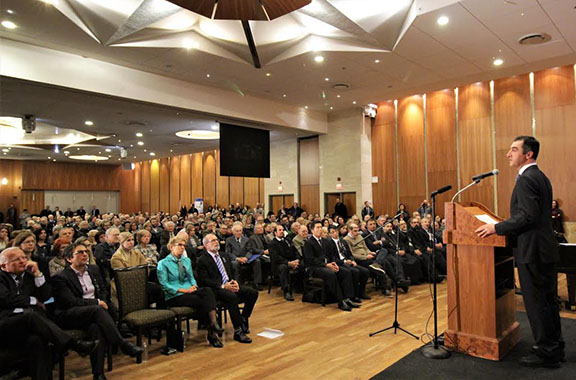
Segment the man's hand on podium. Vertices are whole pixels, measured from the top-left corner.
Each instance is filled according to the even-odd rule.
[[[495,224],[485,224],[474,231],[478,234],[478,236],[482,237],[484,238],[496,233],[495,228]]]

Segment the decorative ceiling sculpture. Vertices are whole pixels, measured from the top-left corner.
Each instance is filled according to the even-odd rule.
[[[254,0],[253,4],[235,8],[232,4],[239,0],[219,0],[215,12],[214,7],[215,0],[169,0],[61,0],[53,4],[58,10],[94,39],[105,46],[118,47],[186,48],[193,49],[232,60],[254,65],[271,64],[313,51],[389,52],[396,46],[417,15],[415,0],[341,0],[283,1]],[[263,4],[262,12],[267,14],[262,18],[255,5]],[[242,21],[217,18],[230,18],[233,14]],[[195,11],[184,9],[172,3],[177,3]],[[214,19],[202,16],[212,12]],[[268,3],[276,3],[276,8],[270,8]],[[272,21],[248,21],[253,20],[268,20]],[[252,3],[244,0],[244,4]],[[304,6],[299,5],[310,2]]]

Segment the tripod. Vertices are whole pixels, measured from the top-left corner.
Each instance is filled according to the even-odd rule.
[[[388,330],[393,329],[395,335],[398,329],[416,339],[420,339],[418,337],[405,329],[401,327],[398,321],[398,284],[396,284],[395,289],[395,313],[394,320],[392,325],[388,327],[369,334],[369,337],[371,337]],[[398,281],[399,273],[399,265],[401,265],[399,258],[399,245],[400,235],[399,224],[398,222],[397,231],[395,252],[396,258],[396,281]],[[392,219],[395,219],[399,214]]]

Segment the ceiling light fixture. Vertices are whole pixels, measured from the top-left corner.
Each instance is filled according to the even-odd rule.
[[[157,155],[153,152],[150,152],[150,156],[155,156]]]
[[[331,78],[327,77],[326,76],[325,81],[329,81],[330,79]]]
[[[89,120],[87,120],[83,123],[87,126],[93,126],[94,124],[94,122]]]
[[[72,155],[74,156],[69,156],[69,158],[77,160],[98,161],[108,160],[109,159],[108,157],[93,155]]]
[[[107,152],[111,152],[111,149],[107,148],[104,150]]]
[[[377,59],[373,62],[378,63],[380,63],[380,61],[381,60]]]
[[[210,140],[219,139],[220,135],[218,131],[202,130],[185,130],[174,133],[179,137],[187,139]]]
[[[141,132],[137,132],[139,133],[136,133],[136,137],[143,137],[143,134]]]
[[[143,146],[145,144],[143,143],[145,142],[139,141],[136,143],[140,146]]]
[[[317,56],[315,56],[314,59],[315,62],[320,63],[324,62],[324,60],[325,60],[323,56],[319,55]]]
[[[355,105],[355,104],[358,102],[354,101],[351,103]]]
[[[1,25],[7,29],[12,29],[10,30],[17,28],[17,26],[14,22],[7,20],[5,20],[1,22]]]
[[[206,77],[209,78],[210,78],[210,74],[206,74]]]
[[[219,125],[214,125],[210,127],[212,128],[211,129],[215,131],[218,131],[219,129]]]
[[[12,14],[16,13],[13,11],[14,10],[9,9],[7,9],[7,13]]]
[[[269,77],[271,76],[271,73],[266,73],[266,76]]]
[[[504,63],[503,59],[499,58],[495,58],[497,59],[494,59],[493,64],[495,66],[500,66]]]
[[[449,22],[449,18],[447,16],[443,15],[443,16],[438,17],[437,22],[438,25],[443,26],[447,25]]]

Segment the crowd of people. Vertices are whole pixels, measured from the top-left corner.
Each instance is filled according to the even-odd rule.
[[[376,290],[390,297],[395,286],[407,294],[411,285],[442,280],[446,273],[446,251],[441,238],[445,223],[439,216],[433,221],[426,201],[411,215],[401,203],[395,217],[376,214],[367,201],[359,214],[348,216],[340,201],[336,209],[346,215],[308,213],[297,204],[265,213],[262,204],[252,208],[238,204],[227,207],[210,206],[203,210],[184,206],[174,215],[162,213],[102,214],[94,205],[89,211],[61,212],[48,206],[39,214],[17,219],[19,225],[0,224],[0,333],[19,338],[0,340],[0,350],[20,345],[30,357],[28,368],[33,378],[49,378],[52,366],[48,356],[49,342],[57,351],[74,350],[90,357],[94,379],[104,379],[104,356],[108,345],[117,345],[126,355],[139,356],[143,350],[122,337],[117,319],[118,296],[113,275],[115,269],[145,265],[149,267],[148,298],[152,307],[161,309],[178,306],[189,306],[197,309],[199,323],[207,328],[207,340],[212,347],[223,347],[219,337],[224,330],[216,318],[217,303],[224,304],[230,315],[235,341],[251,344],[249,321],[260,291],[270,282],[279,284],[285,301],[294,301],[294,292],[305,292],[306,280],[321,278],[329,296],[343,312],[359,308],[364,300],[371,300],[366,287],[371,278]],[[79,341],[67,336],[66,329],[88,330],[89,341]],[[432,261],[437,267],[433,278]]]

